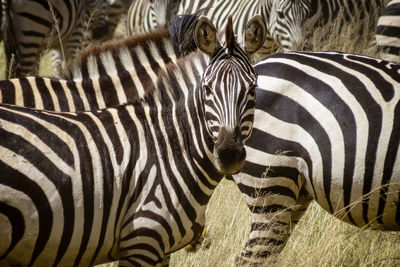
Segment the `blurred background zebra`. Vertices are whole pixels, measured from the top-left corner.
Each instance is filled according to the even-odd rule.
[[[398,63],[400,63],[400,0],[393,0],[386,6],[378,20],[376,30],[376,43],[380,51],[382,58],[388,60]]]
[[[347,38],[365,38],[370,29],[376,25],[376,18],[383,8],[385,0],[366,0],[346,1],[330,0],[326,1],[314,0],[305,0],[297,1],[285,0],[281,1],[263,0],[228,1],[208,1],[184,0],[175,2],[176,7],[160,16],[156,16],[157,1],[150,1],[143,0],[132,3],[128,12],[127,23],[127,34],[131,36],[138,32],[146,32],[156,28],[163,27],[174,14],[192,13],[199,10],[204,9],[204,15],[214,21],[219,28],[225,27],[226,17],[231,13],[235,22],[235,30],[238,36],[238,41],[242,42],[244,26],[250,17],[259,13],[265,20],[267,28],[266,40],[263,49],[251,58],[255,62],[263,57],[279,50],[296,50],[300,49],[309,50],[313,38],[318,38],[325,41],[328,35],[335,31],[342,31],[348,25],[359,27],[359,33],[353,36],[347,36]],[[359,21],[365,21],[361,25]]]
[[[128,36],[133,36],[134,34],[141,33],[150,32],[156,29],[167,28],[168,24],[178,13],[178,9],[181,1],[179,0],[136,0],[138,1],[133,1],[127,13],[126,32]]]
[[[341,29],[345,23],[355,28],[360,26],[359,33],[354,36],[356,42],[362,38],[369,31],[371,27],[375,27],[376,23],[375,19],[380,13],[384,5],[384,0],[359,0],[351,1],[329,0],[322,1],[320,0],[301,0],[297,1],[287,0],[275,1],[267,0],[263,2],[262,13],[274,41],[281,45],[284,50],[296,50],[301,49],[308,50],[312,49],[313,34],[318,26],[322,35],[324,38],[336,23]],[[358,22],[365,19],[368,22],[366,26]],[[346,38],[354,38],[347,35]]]
[[[163,1],[152,1],[140,0],[133,3],[128,11],[127,20],[127,35],[132,36],[138,32],[146,32],[165,26],[173,15],[190,14],[203,10],[203,14],[214,22],[218,29],[224,29],[226,26],[226,18],[231,14],[235,23],[234,28],[239,44],[244,42],[243,37],[245,33],[245,27],[250,18],[257,14],[262,15],[260,7],[260,0],[229,1],[221,0],[207,0],[203,1],[197,0],[188,0],[174,1],[175,7],[168,10],[167,14],[160,12],[156,12],[157,8],[164,10],[162,5],[156,3]],[[272,53],[277,48],[272,42],[272,40],[267,30],[263,47],[250,57],[253,63],[264,56]],[[157,16],[154,14],[162,14]]]
[[[2,0],[3,12],[3,16],[2,31],[7,59],[7,64],[11,64],[9,76],[23,77],[29,74],[36,74],[40,56],[47,49],[55,49],[53,53],[53,62],[56,75],[58,74],[62,60],[68,60],[74,57],[81,48],[90,41],[93,34],[98,40],[108,34],[108,26],[107,15],[109,4],[108,0],[68,0],[46,1],[28,1],[18,0],[14,1]]]

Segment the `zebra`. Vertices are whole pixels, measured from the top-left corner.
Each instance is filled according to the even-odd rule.
[[[252,169],[247,167],[249,161],[245,164],[243,172],[248,175],[252,176],[252,180],[246,180],[251,182],[246,182],[245,179],[240,179],[235,177],[235,179],[245,197],[245,199],[250,208],[253,213],[253,218],[252,229],[250,235],[250,239],[246,246],[245,251],[241,256],[240,260],[248,260],[254,256],[261,262],[266,259],[264,258],[271,254],[267,249],[271,248],[265,248],[265,244],[272,240],[267,234],[268,227],[264,226],[265,223],[271,221],[267,213],[267,219],[262,218],[264,217],[262,205],[264,205],[263,201],[269,201],[262,198],[257,200],[254,197],[258,195],[258,191],[261,191],[261,195],[265,195],[272,190],[280,187],[276,186],[274,188],[268,187],[270,179],[256,179],[253,177],[260,177],[260,174],[255,174],[251,175],[253,169],[263,172],[259,169],[264,170],[270,161],[265,161],[265,163],[258,162],[259,165],[265,165],[262,167]],[[303,203],[303,205],[293,214],[291,224],[294,225],[297,221],[309,202],[310,196],[304,192],[304,187],[302,187],[301,193],[296,203]],[[262,102],[264,98],[258,94],[257,103]],[[257,116],[256,118],[255,130],[263,123],[257,123]],[[282,238],[281,246],[285,245],[285,237]],[[246,147],[248,151],[252,152],[254,149]],[[267,184],[266,189],[263,189],[263,183]],[[315,66],[320,66],[317,61]],[[258,68],[256,68],[257,72],[261,73]],[[257,163],[257,161],[253,157],[253,161]],[[266,84],[264,88],[268,88]],[[274,150],[271,154],[275,154]],[[250,157],[252,154],[248,152]],[[264,209],[268,210],[268,206]],[[85,71],[81,72],[85,74]],[[251,138],[250,141],[254,139]]]
[[[66,80],[61,80],[53,78],[31,77],[0,81],[0,102],[42,109],[60,111],[71,111],[90,110],[116,106],[120,104],[137,100],[138,96],[135,92],[140,91],[149,86],[153,86],[152,80],[156,77],[159,70],[164,68],[170,62],[175,62],[180,57],[198,48],[187,42],[182,45],[182,38],[177,38],[175,34],[171,37],[168,31],[164,30],[139,36],[113,44],[100,47],[96,47],[84,52],[71,68],[63,75]],[[177,27],[171,27],[172,31],[184,37],[192,35],[190,27],[194,25],[200,13],[196,13],[191,17],[183,16],[181,21],[177,19]],[[126,46],[130,48],[132,64],[126,65],[127,54],[120,48]],[[119,82],[115,82],[117,73],[121,78],[121,73],[129,73],[131,79],[126,77]],[[111,62],[119,72],[111,74],[107,67]],[[99,72],[93,76],[93,67],[95,63]],[[179,43],[179,49],[173,45],[174,40]],[[255,52],[246,47],[246,52],[250,54]],[[101,86],[99,81],[100,77],[106,86]],[[205,60],[197,68],[204,68]],[[112,60],[108,59],[110,55],[116,55]],[[250,35],[254,35],[248,29],[247,31]],[[189,29],[185,29],[185,25],[189,25]],[[137,55],[147,55],[141,57]]]
[[[90,31],[97,33],[107,31],[107,24],[105,20],[105,5],[108,5],[107,0],[68,0],[46,1],[24,1],[20,0],[14,1],[2,0],[3,12],[4,16],[2,25],[2,29],[6,53],[7,63],[15,63],[15,68],[9,76],[14,72],[16,77],[24,77],[30,73],[37,74],[38,63],[40,54],[47,48],[54,48],[53,57],[54,67],[57,75],[57,71],[60,67],[62,56],[66,60],[74,57],[78,50],[82,48],[82,43],[86,41],[85,38],[89,38]]]
[[[400,33],[399,29],[400,23],[400,1],[393,0],[386,6],[378,20],[376,30],[376,43],[378,47],[381,51],[381,56],[383,59],[392,61],[400,64]]]
[[[297,1],[287,0],[276,1],[270,0],[262,1],[261,13],[267,24],[268,29],[277,46],[281,46],[284,51],[303,49],[311,49],[311,37],[316,26],[320,26],[324,36],[339,17],[342,23],[346,21],[351,23],[356,26],[355,20],[366,18],[373,20],[378,17],[383,6],[383,0],[354,0],[350,1],[328,0],[301,0]],[[375,28],[376,23],[372,23]]]
[[[238,42],[243,43],[247,23],[252,16],[257,15],[262,15],[262,0],[227,1],[225,0],[191,0],[171,1],[170,8],[166,9],[162,7],[163,3],[159,4],[158,1],[139,0],[132,3],[128,11],[126,26],[128,36],[133,36],[138,33],[149,32],[155,29],[166,27],[171,20],[175,15],[190,14],[202,11],[204,15],[213,21],[219,29],[223,29],[226,25],[227,18],[230,14],[235,22],[234,30],[238,35]],[[253,54],[251,60],[255,62],[262,57],[270,54],[276,51],[277,47],[267,29],[266,33],[264,47]],[[162,12],[156,12],[157,9],[166,10],[170,10],[166,14]],[[161,16],[157,16],[154,14],[165,14]]]
[[[130,6],[127,13],[127,36],[133,36],[138,33],[145,33],[150,32],[156,29],[163,29],[167,28],[169,22],[173,20],[174,16],[177,15],[177,9],[179,5],[179,0],[140,0],[136,1],[133,1]]]
[[[108,107],[112,107],[136,100],[138,96],[137,92],[153,85],[159,72],[166,69],[167,64],[174,63],[180,58],[197,49],[196,45],[190,42],[177,46],[176,42],[184,40],[180,35],[184,36],[193,35],[194,27],[198,19],[199,13],[189,17],[185,17],[185,21],[176,20],[176,27],[171,26],[172,37],[168,29],[140,35],[114,43],[110,43],[100,46],[95,46],[87,50],[82,51],[77,59],[73,61],[64,69],[60,78],[35,77],[35,76],[0,81],[0,103],[12,104],[27,107],[57,111],[86,111]],[[204,59],[203,65],[208,63],[207,59]]]
[[[104,20],[107,24],[107,29],[103,32],[100,26],[92,30],[92,39],[90,44],[100,44],[107,41],[115,39],[122,39],[127,36],[125,26],[126,22],[126,18],[127,12],[133,0],[115,0],[111,1],[107,0],[105,5],[102,6],[104,15]],[[94,24],[99,24],[98,22]]]
[[[72,113],[57,112],[0,104],[0,168],[2,175],[0,179],[1,240],[0,263],[12,265],[90,265],[118,259],[121,266],[134,265],[156,266],[168,264],[169,254],[188,243],[199,234],[204,226],[206,205],[214,189],[224,175],[235,173],[242,167],[245,157],[244,142],[251,135],[255,101],[256,75],[245,52],[236,44],[231,20],[226,31],[226,44],[222,47],[218,42],[216,29],[207,18],[203,17],[196,23],[194,39],[200,50],[212,58],[203,71],[198,62],[204,60],[202,53],[191,54],[168,66],[164,72],[159,74],[152,87],[141,91],[138,100],[112,108]],[[255,40],[261,48],[264,31],[256,29],[248,41],[253,48]],[[256,17],[250,21],[264,28],[261,17]]]
[[[400,66],[386,61],[365,56],[335,52],[283,52],[268,57],[253,66],[258,76],[256,93],[257,99],[252,135],[246,143],[247,158],[240,174],[233,175],[233,179],[238,185],[252,214],[250,237],[238,260],[239,262],[260,265],[273,261],[286,244],[292,230],[305,211],[312,200],[316,201],[321,207],[341,220],[359,227],[385,230],[400,231]]]

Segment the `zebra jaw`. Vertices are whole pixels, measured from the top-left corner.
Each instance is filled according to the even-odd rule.
[[[222,127],[219,132],[217,140],[215,144],[213,152],[215,165],[217,169],[221,174],[226,175],[230,175],[238,173],[240,171],[244,164],[246,156],[246,151],[244,147],[244,142],[241,138],[240,132],[238,128],[234,129],[229,129]]]

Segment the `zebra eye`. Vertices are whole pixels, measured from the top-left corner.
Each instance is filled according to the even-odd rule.
[[[208,98],[209,97],[212,95],[212,91],[210,87],[206,85],[204,87],[205,94]]]

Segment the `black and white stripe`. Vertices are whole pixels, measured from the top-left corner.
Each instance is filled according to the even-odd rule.
[[[265,264],[268,258],[279,253],[285,245],[292,229],[303,214],[313,198],[320,206],[338,218],[359,227],[400,231],[400,73],[400,66],[386,61],[357,55],[332,52],[287,52],[273,55],[253,66],[258,75],[257,101],[252,135],[246,143],[247,158],[241,174],[233,176],[243,194],[252,213],[252,226],[249,241],[240,260]]]
[[[129,102],[135,101],[139,96],[137,92],[142,92],[153,85],[159,72],[165,69],[169,63],[173,63],[182,56],[171,41],[171,36],[168,30],[164,30],[142,35],[122,41],[92,48],[80,54],[79,59],[71,64],[63,73],[63,79],[38,77],[29,77],[0,81],[0,102],[22,106],[57,111],[75,111],[90,110],[108,107],[114,107]],[[193,28],[185,30],[185,34],[193,34]],[[188,54],[189,48],[180,47]]]
[[[263,5],[262,10],[262,15],[265,19],[267,23],[267,27],[275,42],[279,43],[285,51],[289,50],[310,49],[311,45],[312,36],[316,27],[321,27],[324,34],[326,34],[331,26],[339,19],[339,23],[348,22],[357,27],[360,20],[364,18],[375,20],[379,15],[383,7],[383,0],[351,0],[347,1],[333,0],[301,0],[297,1],[289,0],[274,1],[270,0],[262,1]],[[376,23],[372,23],[374,28]]]
[[[105,8],[108,4],[107,0],[70,0],[44,1],[2,0],[4,18],[3,29],[5,48],[8,64],[11,60],[13,54],[14,56],[15,69],[13,71],[17,77],[27,76],[30,73],[37,74],[38,63],[40,55],[47,49],[56,49],[53,55],[53,59],[55,70],[57,71],[64,56],[66,60],[73,58],[77,52],[82,48],[82,44],[92,37],[90,37],[91,31],[105,33],[107,30],[107,24],[105,20],[106,12]]]
[[[378,20],[376,30],[376,44],[380,50],[380,55],[383,59],[393,61],[400,64],[400,1],[396,0],[393,0],[386,6]]]
[[[158,0],[154,1],[144,0],[140,0],[136,1],[133,1],[130,6],[127,13],[127,36],[133,36],[138,33],[143,33],[150,32],[156,29],[160,29],[167,28],[169,22],[172,21],[177,13],[179,2],[178,0]]]
[[[227,17],[231,14],[234,22],[234,30],[240,43],[244,43],[244,36],[247,23],[253,16],[261,14],[261,7],[260,0],[229,1],[225,0],[192,0],[174,1],[170,0],[156,1],[139,0],[132,3],[131,7],[128,11],[127,22],[127,32],[128,36],[133,36],[139,32],[148,32],[161,27],[165,27],[174,15],[191,14],[198,12],[203,9],[202,14],[212,20],[218,29],[223,29],[226,27]],[[253,55],[252,60],[255,61],[261,57],[270,54],[275,51],[277,47],[274,44],[270,35],[266,31],[265,42],[263,48],[257,51],[257,55]]]
[[[2,174],[0,180],[1,242],[0,263],[11,265],[89,265],[119,259],[122,266],[167,264],[169,254],[188,243],[199,234],[204,226],[206,205],[215,187],[224,174],[233,174],[242,166],[245,154],[243,145],[251,131],[255,101],[254,95],[256,75],[245,53],[235,43],[232,27],[228,27],[226,47],[222,47],[215,43],[216,31],[209,21],[203,18],[196,26],[196,42],[202,51],[212,55],[209,65],[205,66],[202,54],[191,54],[175,64],[169,65],[164,73],[158,75],[157,82],[134,102],[120,106],[91,112],[61,113],[24,108],[0,104],[0,169]],[[207,114],[217,114],[218,124],[210,123]],[[107,81],[99,80],[100,84],[108,85]]]

